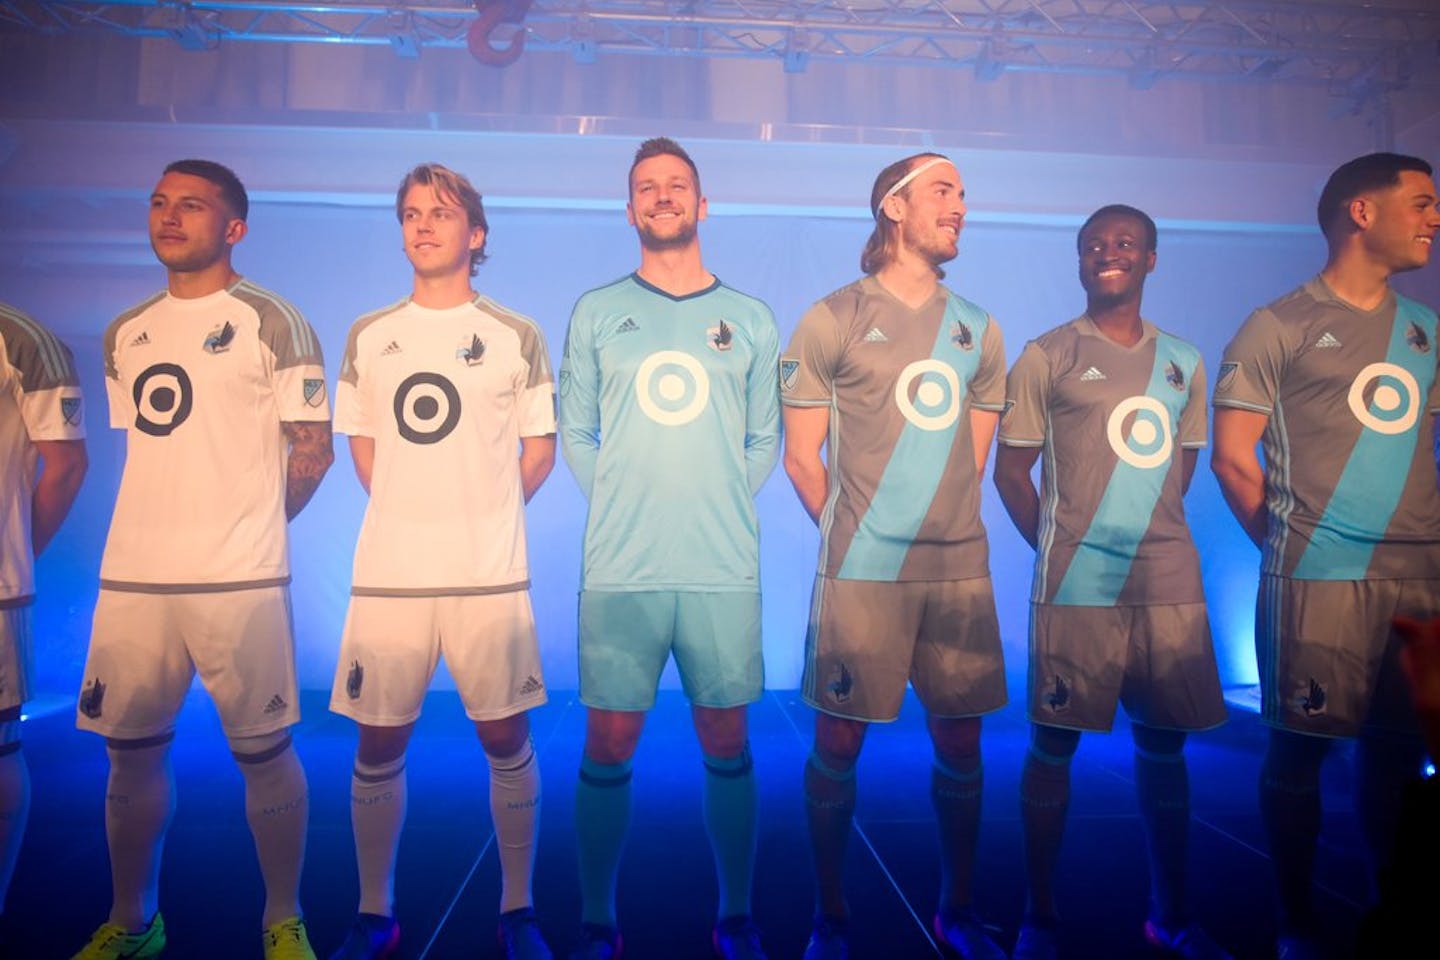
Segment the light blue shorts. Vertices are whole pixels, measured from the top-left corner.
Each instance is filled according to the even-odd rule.
[[[579,602],[579,662],[581,702],[593,708],[622,711],[648,711],[654,704],[659,679],[672,650],[684,691],[694,705],[718,708],[735,707],[758,700],[763,691],[764,677],[761,643],[761,605],[759,593],[666,591],[629,592],[583,590]]]

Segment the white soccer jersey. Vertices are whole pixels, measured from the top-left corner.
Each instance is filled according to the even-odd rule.
[[[401,596],[500,592],[528,587],[522,489],[518,458],[519,439],[555,433],[553,379],[543,336],[534,322],[478,295],[472,302],[444,310],[427,309],[407,300],[361,318],[351,329],[336,392],[336,430],[347,434],[374,438],[375,452],[369,501],[356,549],[352,594]]]
[[[328,421],[329,411],[319,340],[297,310],[278,296],[242,279],[226,289],[198,299],[178,299],[163,292],[120,316],[106,331],[104,347],[111,426],[127,431],[127,456],[101,568],[101,584],[108,589],[176,593],[288,583],[285,501],[287,446],[281,423]]]
[[[32,498],[38,458],[35,441],[79,440],[84,438],[81,392],[69,349],[27,315],[0,303],[0,608],[23,605],[34,596],[31,532]]]

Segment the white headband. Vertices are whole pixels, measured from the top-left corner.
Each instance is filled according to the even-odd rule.
[[[872,215],[878,218],[880,206],[890,197],[895,195],[923,172],[941,163],[952,163],[949,159],[943,156],[935,156],[916,166],[894,184],[881,198]]]

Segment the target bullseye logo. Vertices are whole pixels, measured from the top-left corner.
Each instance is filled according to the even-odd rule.
[[[954,368],[940,360],[931,358],[913,362],[906,366],[897,380],[894,391],[895,403],[907,421],[923,430],[936,431],[950,428],[958,418],[962,404],[960,379]],[[911,386],[918,380],[914,400],[910,396]]]
[[[1173,447],[1170,412],[1160,400],[1141,395],[1127,398],[1116,405],[1107,422],[1107,439],[1112,449],[1122,461],[1140,469],[1153,469],[1169,462]],[[1128,435],[1126,429],[1127,419],[1129,423]]]
[[[394,401],[394,413],[399,434],[407,441],[418,444],[431,444],[439,442],[451,433],[458,423],[461,411],[461,398],[455,386],[444,376],[429,372],[418,372],[405,379],[396,390]]]
[[[143,432],[158,437],[168,436],[189,417],[193,404],[193,388],[187,373],[181,366],[171,363],[158,363],[147,368],[137,377],[133,389],[133,396],[137,411],[136,428]]]
[[[684,351],[658,351],[646,357],[637,371],[634,382],[637,401],[642,411],[655,422],[665,426],[679,426],[691,422],[703,412],[708,403],[710,384],[708,374],[698,360]]]
[[[1348,396],[1348,402],[1351,412],[1362,425],[1381,434],[1392,435],[1403,433],[1412,428],[1418,419],[1422,407],[1419,386],[1413,374],[1402,366],[1379,361],[1364,367],[1352,382]],[[1367,404],[1367,391],[1371,395]]]

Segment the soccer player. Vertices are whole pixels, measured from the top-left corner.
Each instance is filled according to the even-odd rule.
[[[1394,615],[1423,620],[1440,614],[1440,494],[1437,490],[1434,414],[1440,413],[1435,311],[1392,291],[1390,276],[1426,265],[1440,221],[1431,165],[1418,158],[1378,152],[1339,166],[1323,188],[1316,213],[1329,250],[1320,274],[1250,316],[1227,347],[1216,380],[1214,470],[1231,510],[1262,553],[1255,636],[1264,721],[1272,727],[1261,773],[1260,801],[1278,886],[1280,957],[1289,960],[1318,956],[1309,887],[1321,819],[1318,772],[1335,738],[1357,738],[1357,813],[1381,868],[1403,783],[1417,772],[1422,749],[1399,663],[1400,638],[1389,623]],[[1263,440],[1264,466],[1255,451]]]
[[[69,349],[38,323],[15,308],[0,303],[0,914],[3,910],[26,825],[30,803],[30,777],[21,748],[21,707],[30,694],[31,607],[35,596],[33,562],[59,529],[77,494],[87,468],[81,390]]]
[[[351,783],[352,819],[361,884],[359,918],[334,960],[370,960],[394,955],[399,937],[393,902],[394,863],[407,805],[405,752],[436,664],[443,653],[490,767],[490,806],[502,868],[499,936],[509,959],[550,958],[532,909],[531,882],[539,820],[540,778],[526,711],[546,701],[529,593],[523,507],[549,474],[555,457],[553,382],[543,336],[535,323],[474,292],[471,280],[486,257],[488,225],[480,195],[464,176],[438,164],[421,164],[405,175],[395,198],[405,251],[415,273],[410,297],[360,319],[350,330],[336,394],[336,429],[347,434],[357,475],[370,497],[356,549],[352,593],[331,700],[332,710],[357,720],[360,738]]]
[[[612,960],[622,950],[615,907],[616,875],[631,813],[631,761],[663,667],[673,651],[704,756],[704,819],[716,860],[720,897],[712,944],[722,958],[763,957],[749,902],[757,831],[757,795],[747,737],[746,705],[763,693],[757,516],[752,499],[778,459],[779,424],[777,390],[778,334],[768,307],[720,282],[702,263],[697,227],[707,214],[697,168],[683,147],[664,137],[642,143],[630,168],[627,217],[640,238],[641,262],[637,272],[582,296],[573,310],[558,387],[560,436],[566,458],[590,505],[584,541],[578,636],[581,696],[588,709],[586,737],[576,796],[576,823],[583,908],[579,959]]]
[[[805,509],[821,528],[822,548],[812,601],[802,693],[816,713],[814,748],[805,765],[804,790],[817,882],[817,913],[805,960],[843,960],[848,954],[849,910],[842,887],[842,862],[856,802],[856,765],[868,724],[896,718],[909,679],[926,711],[934,749],[931,790],[939,825],[943,892],[933,923],[936,936],[969,960],[1004,957],[985,931],[972,906],[972,871],[982,803],[981,717],[1006,703],[1003,659],[989,573],[987,536],[979,518],[980,480],[1004,399],[1005,360],[1001,330],[987,312],[941,285],[944,264],[956,257],[966,209],[961,174],[946,156],[924,153],[889,164],[875,179],[869,203],[876,224],[860,258],[863,277],[820,300],[802,318],[780,363],[785,432],[785,468]]]
[[[248,197],[233,171],[209,160],[181,160],[169,165],[150,197],[149,237],[156,256],[167,269],[168,288],[119,316],[103,337],[111,426],[126,430],[126,460],[102,562],[100,587],[76,724],[106,737],[109,771],[105,810],[113,889],[110,917],[76,956],[79,960],[153,957],[167,942],[157,900],[161,852],[175,803],[170,755],[177,715],[196,672],[215,703],[233,755],[245,780],[245,807],[266,892],[261,934],[267,960],[313,959],[300,913],[297,890],[308,821],[308,787],[287,729],[299,720],[288,589],[287,522],[305,506],[332,460],[329,408],[319,344],[310,327],[292,305],[238,275],[231,265],[233,249],[247,234]],[[186,954],[204,954],[202,945],[189,945]]]
[[[1029,896],[1014,956],[1020,960],[1054,960],[1058,917],[1052,884],[1070,796],[1070,763],[1083,731],[1110,731],[1118,701],[1131,717],[1137,796],[1150,857],[1151,911],[1143,931],[1149,943],[1178,957],[1220,960],[1228,956],[1186,913],[1184,880],[1189,822],[1189,787],[1183,748],[1187,732],[1222,724],[1225,714],[1204,600],[1198,556],[1186,522],[1182,501],[1207,435],[1204,363],[1196,347],[1158,329],[1140,315],[1144,283],[1156,264],[1157,227],[1148,215],[1132,207],[1112,204],[1092,213],[1078,232],[1079,278],[1087,297],[1086,313],[1028,343],[1009,375],[994,475],[1003,503],[1021,534],[1037,551],[1031,600],[1028,711],[1033,733],[1022,771],[1020,796]],[[1031,478],[1036,459],[1042,462],[1041,488]]]

